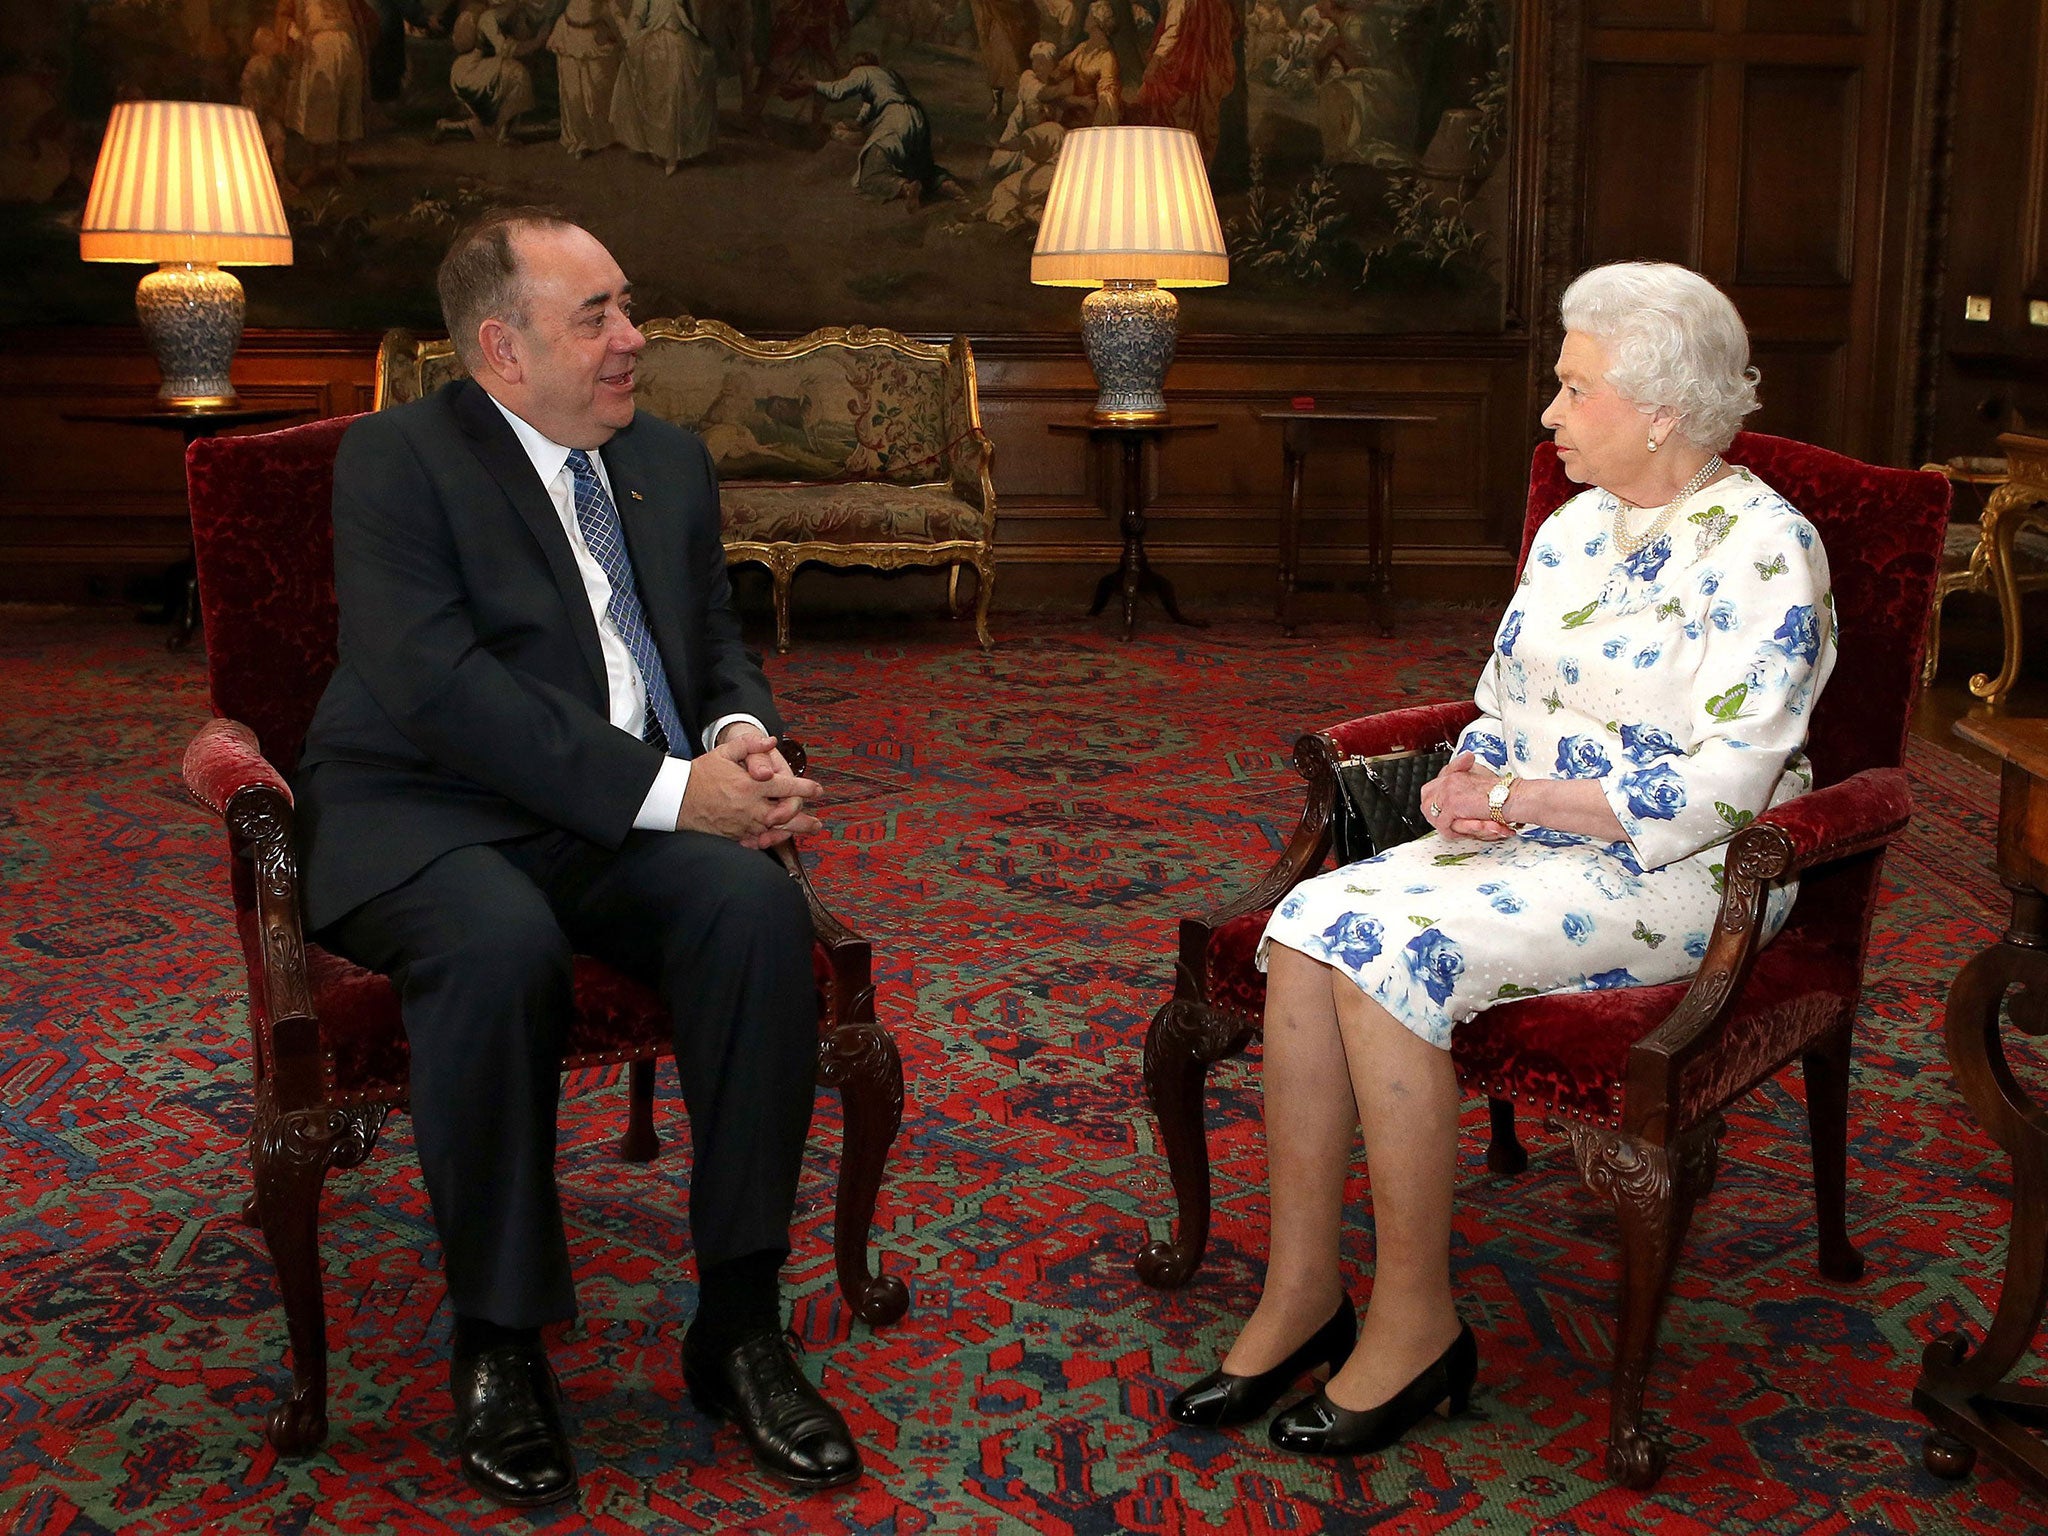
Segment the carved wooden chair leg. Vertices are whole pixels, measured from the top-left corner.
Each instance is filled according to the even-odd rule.
[[[1697,1201],[1712,1187],[1721,1125],[1718,1119],[1686,1131],[1665,1148],[1609,1128],[1566,1122],[1583,1181],[1595,1195],[1613,1201],[1621,1224],[1620,1317],[1611,1388],[1607,1473],[1619,1483],[1641,1491],[1658,1481],[1671,1449],[1642,1428],[1642,1407],[1667,1289]]]
[[[992,557],[977,564],[975,623],[978,643],[983,650],[992,649],[993,642],[988,623],[988,615],[994,581],[994,563]]]
[[[790,602],[794,568],[778,562],[771,569],[771,575],[776,626],[776,645],[779,653],[788,653],[793,647],[791,631]]]
[[[642,1059],[629,1062],[629,1104],[628,1125],[618,1144],[618,1154],[622,1160],[639,1163],[653,1160],[659,1153],[661,1142],[654,1126],[653,1109],[656,1064],[654,1060]]]
[[[1516,1176],[1527,1170],[1528,1157],[1516,1134],[1514,1105],[1512,1100],[1489,1097],[1490,1137],[1487,1158],[1489,1170],[1497,1175]]]
[[[1921,674],[1921,683],[1924,688],[1934,681],[1937,672],[1941,639],[1942,603],[1947,594],[1937,590],[1930,608],[1926,636],[1926,644]]]
[[[873,1021],[838,1025],[820,1045],[819,1082],[838,1090],[842,1105],[844,1136],[835,1210],[835,1258],[840,1291],[856,1314],[876,1328],[897,1322],[908,1308],[908,1291],[902,1281],[869,1266],[868,1252],[874,1211],[887,1157],[901,1123],[904,1091],[900,1055],[889,1033]]]
[[[1853,1021],[1846,1021],[1802,1057],[1813,1164],[1820,1271],[1826,1279],[1847,1283],[1863,1278],[1865,1262],[1849,1238],[1846,1220],[1846,1175],[1847,1109]]]
[[[956,561],[949,565],[946,605],[947,616],[952,619],[957,619],[963,616],[959,599],[960,579],[965,563]]]
[[[326,1436],[327,1364],[324,1295],[318,1245],[319,1200],[327,1170],[359,1164],[373,1146],[387,1110],[378,1106],[279,1112],[266,1092],[259,1102],[250,1148],[258,1217],[275,1268],[288,1331],[293,1382],[287,1395],[269,1417],[266,1436],[281,1456],[302,1456],[316,1449]]]
[[[1210,1172],[1203,1109],[1203,1093],[1207,1071],[1215,1062],[1243,1051],[1257,1029],[1256,1023],[1181,998],[1162,1005],[1148,1031],[1144,1055],[1144,1075],[1147,1092],[1160,1128],[1177,1203],[1175,1234],[1171,1239],[1147,1241],[1135,1258],[1136,1271],[1145,1284],[1173,1290],[1185,1285],[1199,1265],[1205,1250],[1211,1211]]]

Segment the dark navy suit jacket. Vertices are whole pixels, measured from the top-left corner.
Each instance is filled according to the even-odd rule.
[[[411,404],[364,417],[345,434],[336,463],[333,514],[340,659],[311,724],[295,783],[307,924],[317,930],[455,848],[561,827],[608,848],[623,842],[662,762],[656,749],[609,724],[608,690],[595,620],[559,515],[510,426],[482,389],[465,379]],[[743,647],[727,581],[715,471],[697,436],[643,412],[601,448],[647,619],[693,746],[707,724],[728,714],[747,713],[782,731],[759,660]]]

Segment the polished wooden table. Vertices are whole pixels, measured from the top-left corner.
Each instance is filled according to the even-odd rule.
[[[64,411],[61,418],[70,422],[141,426],[180,432],[187,450],[193,442],[239,427],[269,424],[313,413],[304,406],[233,406],[188,410],[157,408],[118,410]],[[172,650],[184,650],[200,622],[196,567],[188,541],[187,555],[171,572],[163,617],[172,624],[165,646]]]
[[[1146,589],[1155,592],[1169,617],[1176,623],[1203,628],[1205,622],[1182,615],[1170,582],[1151,568],[1144,544],[1146,526],[1145,447],[1173,434],[1214,431],[1219,423],[1213,419],[1170,418],[1154,421],[1098,420],[1092,417],[1084,420],[1051,422],[1050,431],[1063,434],[1087,434],[1092,445],[1113,444],[1118,451],[1119,474],[1104,479],[1116,493],[1112,512],[1117,515],[1124,543],[1119,564],[1099,580],[1089,612],[1091,616],[1102,612],[1112,593],[1121,591],[1124,636],[1127,640],[1133,632],[1138,594]]]
[[[1937,1476],[1966,1476],[1980,1452],[2033,1492],[2048,1497],[2048,1446],[2038,1432],[2048,1425],[2048,1386],[2005,1380],[2030,1349],[2048,1303],[2048,1108],[2034,1101],[2010,1069],[2001,1035],[2001,1011],[2008,1026],[2037,1040],[2048,1036],[2048,802],[2048,720],[1981,718],[1959,720],[1955,734],[2003,759],[1997,866],[2014,899],[2011,923],[2001,940],[1965,964],[1950,989],[1943,1026],[1947,1052],[1960,1091],[1976,1118],[2013,1161],[2012,1212],[2002,1287],[1990,1330],[1974,1352],[1960,1332],[1936,1340],[1926,1348],[1912,1403],[1934,1426],[1923,1447],[1923,1464]]]
[[[2007,482],[1991,494],[1982,518],[1981,547],[1999,608],[2003,640],[2003,664],[1996,679],[1979,673],[1970,680],[1971,693],[1998,706],[2021,676],[2024,623],[2014,562],[2014,543],[2022,527],[2031,524],[2048,527],[2048,438],[2008,432],[1997,439],[2007,456]]]
[[[1284,490],[1281,513],[1277,613],[1286,636],[1295,634],[1293,596],[1300,590],[1342,590],[1342,581],[1304,581],[1299,577],[1301,524],[1306,461],[1315,446],[1363,452],[1367,458],[1363,505],[1367,530],[1366,572],[1363,585],[1372,615],[1383,637],[1392,633],[1383,613],[1392,591],[1390,516],[1394,435],[1401,426],[1434,424],[1437,417],[1343,408],[1265,409],[1254,413],[1258,421],[1279,423],[1282,429]]]

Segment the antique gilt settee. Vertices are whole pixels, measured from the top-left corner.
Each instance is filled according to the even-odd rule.
[[[638,366],[636,391],[639,407],[701,434],[720,475],[724,545],[731,563],[762,563],[772,576],[778,650],[791,649],[789,598],[794,572],[806,562],[887,570],[918,566],[948,568],[948,611],[959,613],[961,570],[975,570],[975,632],[984,649],[992,644],[987,618],[994,576],[992,446],[980,428],[973,356],[964,335],[941,347],[868,326],[822,328],[791,342],[758,341],[716,321],[680,317],[643,323],[648,344]],[[378,357],[374,404],[378,409],[419,398],[463,373],[450,341],[419,339],[403,329],[386,333]]]

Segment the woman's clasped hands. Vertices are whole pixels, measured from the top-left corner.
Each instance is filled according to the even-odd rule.
[[[1492,818],[1487,799],[1499,777],[1469,750],[1455,755],[1442,771],[1423,788],[1420,801],[1422,814],[1433,829],[1441,835],[1492,841],[1514,836],[1513,830]]]

